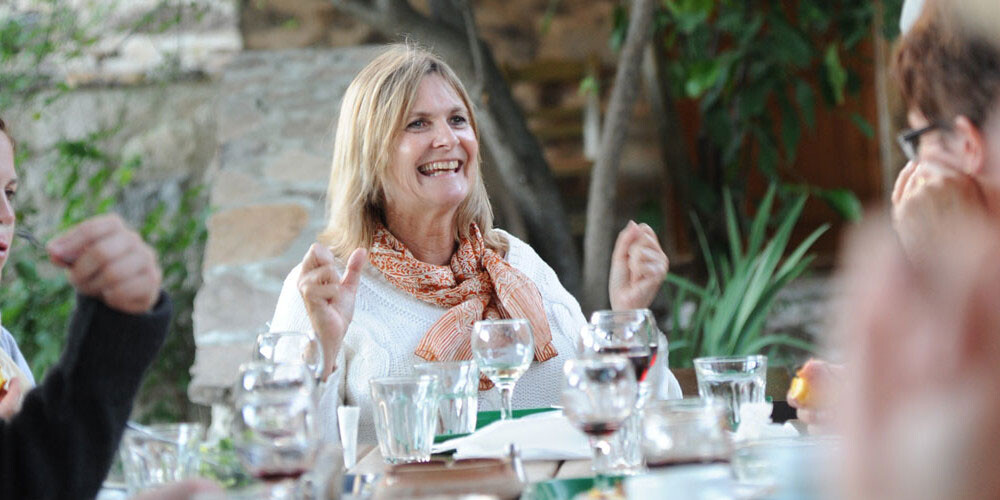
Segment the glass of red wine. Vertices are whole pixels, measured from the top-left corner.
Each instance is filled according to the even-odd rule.
[[[313,421],[316,410],[313,396],[314,380],[312,372],[303,364],[284,364],[256,361],[242,364],[234,395],[236,413],[234,421],[234,444],[248,471],[257,478],[269,484],[285,486],[281,490],[294,497],[298,479],[313,466],[318,448],[318,440],[313,429]]]
[[[632,361],[623,356],[606,356],[568,360],[564,365],[565,384],[562,396],[565,416],[588,436],[594,453],[593,465],[597,498],[618,498],[611,488],[609,476],[618,472],[610,461],[611,444],[609,440],[625,423],[634,411],[638,392]],[[592,493],[586,498],[594,498]]]

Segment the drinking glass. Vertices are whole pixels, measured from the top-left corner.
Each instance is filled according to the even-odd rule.
[[[534,339],[529,322],[525,319],[479,320],[474,325],[472,333],[471,346],[475,359],[482,373],[496,385],[501,395],[501,420],[512,419],[512,393],[517,380],[528,370],[534,355]]]
[[[236,413],[234,420],[234,444],[241,459],[251,474],[267,482],[287,482],[291,491],[296,480],[312,467],[319,444],[313,426],[315,404],[313,396],[314,382],[313,374],[302,364],[279,364],[264,362],[250,362],[241,366],[239,380],[234,392]]]
[[[266,361],[287,364],[305,364],[315,378],[320,378],[323,368],[323,353],[318,340],[312,332],[298,331],[285,331],[281,332],[267,332],[257,335],[253,356],[253,360]]]
[[[726,432],[728,413],[726,406],[721,401],[698,398],[685,398],[652,402],[645,407],[642,413],[642,452],[647,465],[651,468],[687,464],[703,464],[729,461],[731,453],[730,435]]]
[[[618,432],[609,439],[610,449],[608,460],[618,474],[632,475],[641,472],[643,468],[643,456],[641,450],[641,426],[640,413],[651,391],[648,375],[658,353],[660,333],[655,324],[652,313],[647,309],[620,311],[602,310],[592,314],[590,324],[585,326],[580,335],[585,352],[580,356],[623,355],[629,359],[633,366],[639,385],[639,393],[636,403],[636,409]]]
[[[699,391],[701,398],[721,400],[727,407],[729,423],[734,431],[738,428],[740,421],[740,406],[747,403],[763,403],[765,399],[767,357],[763,355],[752,355],[748,356],[714,357],[695,358],[694,364]]]
[[[626,421],[635,409],[638,390],[633,368],[629,358],[608,355],[596,358],[568,360],[564,365],[565,385],[562,394],[562,402],[566,417],[589,436],[594,453],[595,486],[602,495],[609,496],[610,488],[609,476],[615,472],[607,460],[610,447],[608,440]]]
[[[446,435],[470,433],[476,431],[476,425],[478,401],[479,370],[474,360],[446,362],[432,362],[415,364],[414,369],[417,375],[432,375],[437,376],[439,384],[438,391],[438,416],[437,433]]]
[[[370,388],[374,409],[374,423],[381,454],[386,462],[392,464],[429,461],[437,420],[438,380],[436,376],[420,375],[405,377],[384,377],[370,380]]]
[[[203,437],[204,429],[199,423],[180,423],[178,424],[159,424],[126,429],[119,452],[122,462],[126,486],[130,496],[169,483],[197,476],[199,460],[198,448]]]

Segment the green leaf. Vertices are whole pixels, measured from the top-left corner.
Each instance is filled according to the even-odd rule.
[[[711,14],[713,9],[713,0],[665,0],[664,3],[668,11],[673,17],[678,30],[683,33],[688,34],[692,33],[706,21]]]
[[[874,127],[864,117],[859,114],[855,112],[856,113],[851,113],[850,118],[860,131],[864,134],[866,138],[873,139],[875,134]]]
[[[715,59],[709,60],[697,61],[691,65],[688,72],[689,76],[685,83],[685,93],[690,98],[698,98],[709,89],[715,86],[721,80],[723,67],[719,59]]]
[[[861,220],[863,215],[863,207],[861,202],[853,192],[847,189],[830,189],[828,190],[818,190],[817,193],[824,202],[844,219],[851,222],[857,222]]]
[[[824,59],[824,66],[826,70],[827,82],[834,98],[835,104],[839,105],[843,104],[845,97],[845,87],[847,83],[848,77],[847,71],[843,66],[840,59],[838,47],[836,43],[832,43],[826,48]]]
[[[815,129],[815,97],[812,89],[806,81],[802,80],[797,80],[795,87],[795,97],[801,114],[807,126],[811,129]]]

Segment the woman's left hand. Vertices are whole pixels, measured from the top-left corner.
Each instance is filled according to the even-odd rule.
[[[619,234],[612,255],[609,282],[609,293],[612,309],[619,310],[641,309],[649,307],[658,292],[669,269],[669,260],[661,248],[657,237],[650,226],[630,221]]]

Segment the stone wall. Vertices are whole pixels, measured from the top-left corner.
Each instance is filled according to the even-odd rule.
[[[195,336],[198,347],[189,394],[195,402],[211,403],[234,382],[239,363],[248,360],[253,341],[271,318],[285,276],[298,263],[322,227],[332,133],[342,94],[353,77],[377,52],[379,47],[359,47],[334,50],[305,50],[244,52],[234,59],[219,81],[219,99],[215,112],[218,117],[218,160],[210,176],[212,183],[211,202],[214,212],[208,223],[209,235],[204,264],[204,284],[196,299],[194,318]]]

